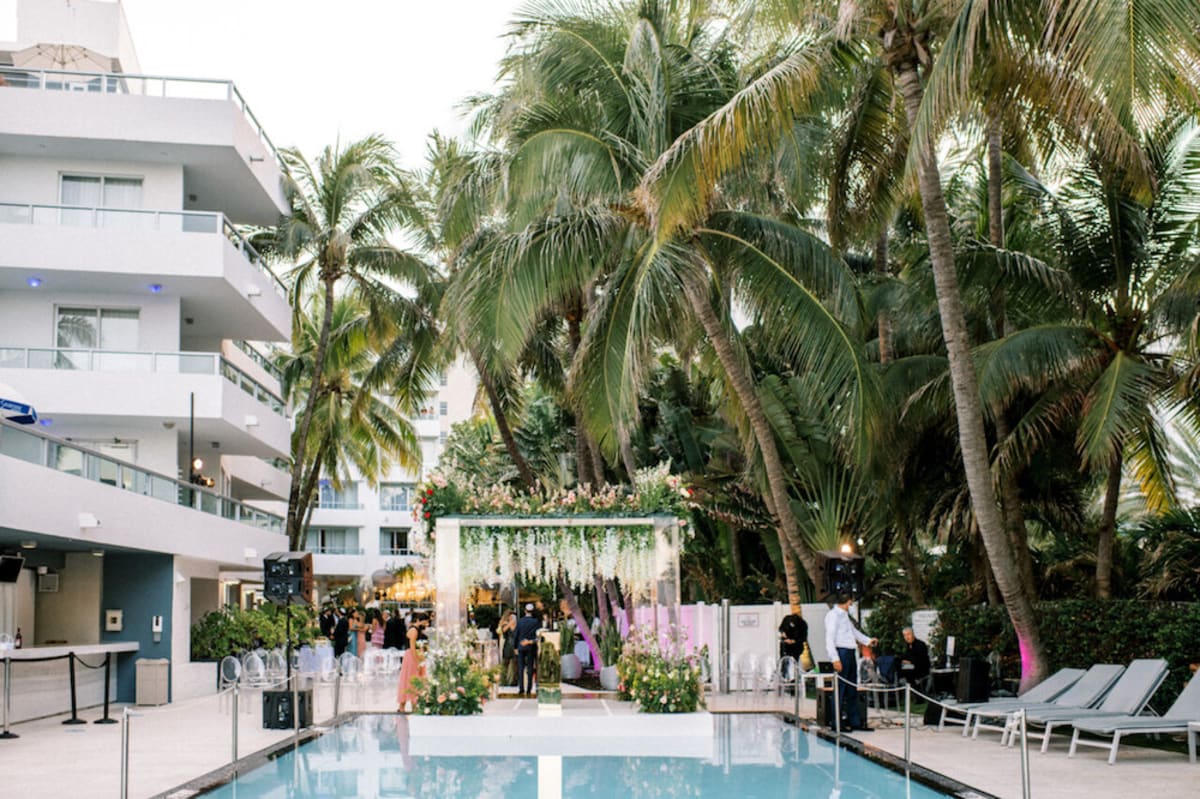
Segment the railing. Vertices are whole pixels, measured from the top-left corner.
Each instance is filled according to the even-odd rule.
[[[283,518],[252,507],[199,487],[110,457],[31,429],[0,420],[0,454],[107,485],[273,532],[283,532]]]
[[[412,506],[410,500],[406,498],[402,500],[397,499],[387,500],[381,500],[379,508],[381,511],[394,512],[407,512],[412,510]]]
[[[361,555],[365,554],[364,549],[350,546],[310,546],[305,550],[314,554],[327,555]]]
[[[273,468],[285,472],[290,472],[291,468],[291,463],[286,459],[277,457],[273,458],[259,457],[262,461]]]
[[[381,547],[380,554],[390,556],[417,556],[418,553],[407,547]]]
[[[276,293],[286,298],[288,293],[286,286],[249,242],[222,213],[214,212],[131,209],[59,204],[37,204],[0,202],[0,224],[17,224],[161,231],[191,233],[222,234],[247,261],[269,278]]]
[[[267,356],[248,344],[248,342],[241,340],[231,340],[235,346],[249,357],[275,379],[281,383],[283,382],[283,373]]]
[[[324,510],[363,510],[363,504],[356,501],[330,500],[319,500],[316,508]]]
[[[48,91],[66,91],[99,94],[114,94],[185,99],[218,100],[234,102],[281,169],[287,171],[277,149],[237,88],[232,81],[224,80],[117,73],[104,73],[25,68],[4,66],[0,68],[0,86]]]
[[[117,351],[65,348],[40,348],[0,347],[0,368],[19,368],[119,372],[221,375],[279,415],[285,415],[286,407],[282,399],[217,353],[178,353]]]

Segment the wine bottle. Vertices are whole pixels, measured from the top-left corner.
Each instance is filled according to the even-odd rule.
[[[18,626],[16,633],[14,641],[14,648],[18,649],[22,648],[23,643],[23,639],[21,631]]]

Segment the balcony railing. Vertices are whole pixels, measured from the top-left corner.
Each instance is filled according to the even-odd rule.
[[[102,73],[26,68],[3,66],[0,70],[0,86],[48,91],[64,91],[95,94],[129,95],[186,99],[233,101],[283,171],[287,171],[277,149],[233,82],[224,80],[115,73]]]
[[[288,293],[286,286],[249,242],[222,213],[164,210],[129,209],[55,204],[31,204],[0,202],[0,223],[12,224],[101,228],[211,234],[220,233],[256,268],[269,278],[276,293],[286,298]]]
[[[0,454],[117,488],[197,510],[205,513],[273,532],[283,532],[284,518],[251,507],[235,500],[182,481],[156,473],[30,429],[0,420]]]
[[[340,546],[335,545],[331,546],[310,546],[305,550],[314,554],[329,555],[361,555],[365,554],[364,549],[350,546]]]
[[[415,556],[419,554],[407,547],[381,547],[380,554],[390,556]]]
[[[249,357],[275,379],[281,383],[283,382],[283,373],[267,356],[248,344],[248,342],[240,340],[231,340],[235,346]]]
[[[275,469],[285,472],[290,472],[291,468],[291,464],[287,459],[276,457],[272,458],[260,457],[263,462]]]
[[[364,504],[354,501],[328,500],[319,500],[317,508],[324,510],[362,510]]]
[[[0,347],[0,368],[20,368],[88,371],[220,375],[281,416],[285,415],[286,407],[282,399],[217,353],[159,352],[139,352],[62,348],[40,348]]]

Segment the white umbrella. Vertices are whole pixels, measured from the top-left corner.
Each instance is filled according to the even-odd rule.
[[[20,424],[33,424],[37,422],[38,418],[36,410],[14,389],[6,384],[0,383],[0,418]]]
[[[43,43],[30,46],[13,53],[13,66],[22,68],[108,73],[113,71],[113,59],[88,48],[76,45],[54,44]]]

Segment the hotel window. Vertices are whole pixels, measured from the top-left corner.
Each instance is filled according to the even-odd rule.
[[[127,178],[103,176],[61,175],[60,202],[66,206],[80,206],[76,208],[62,209],[62,224],[86,226],[97,225],[107,227],[133,227],[154,225],[154,215],[130,212],[141,208],[143,182],[141,178]],[[91,209],[114,209],[92,211]]]
[[[413,484],[395,483],[385,483],[380,485],[380,510],[387,511],[410,511],[412,494],[414,488]]]
[[[409,528],[380,528],[380,555],[401,555],[410,554],[408,540]]]
[[[448,437],[448,431],[441,431],[439,434],[439,444],[444,445],[447,443]]]
[[[332,527],[314,527],[309,529],[306,541],[306,551],[322,554],[360,554],[358,542],[358,528]]]
[[[448,416],[448,403],[443,401],[444,402],[439,402],[439,416]]]
[[[445,387],[448,385],[448,377],[447,373],[443,371],[439,376],[439,382],[440,386]]]
[[[355,509],[359,508],[357,483],[346,483],[341,489],[335,488],[330,481],[322,480],[319,486],[319,502],[318,507],[324,509]]]
[[[56,347],[71,350],[101,350],[121,352],[137,351],[139,334],[139,311],[122,309],[65,307],[56,308]],[[108,368],[119,370],[123,368],[136,368],[132,362],[122,365],[119,358],[103,358],[94,365],[91,352],[58,352],[55,368],[69,369]]]

